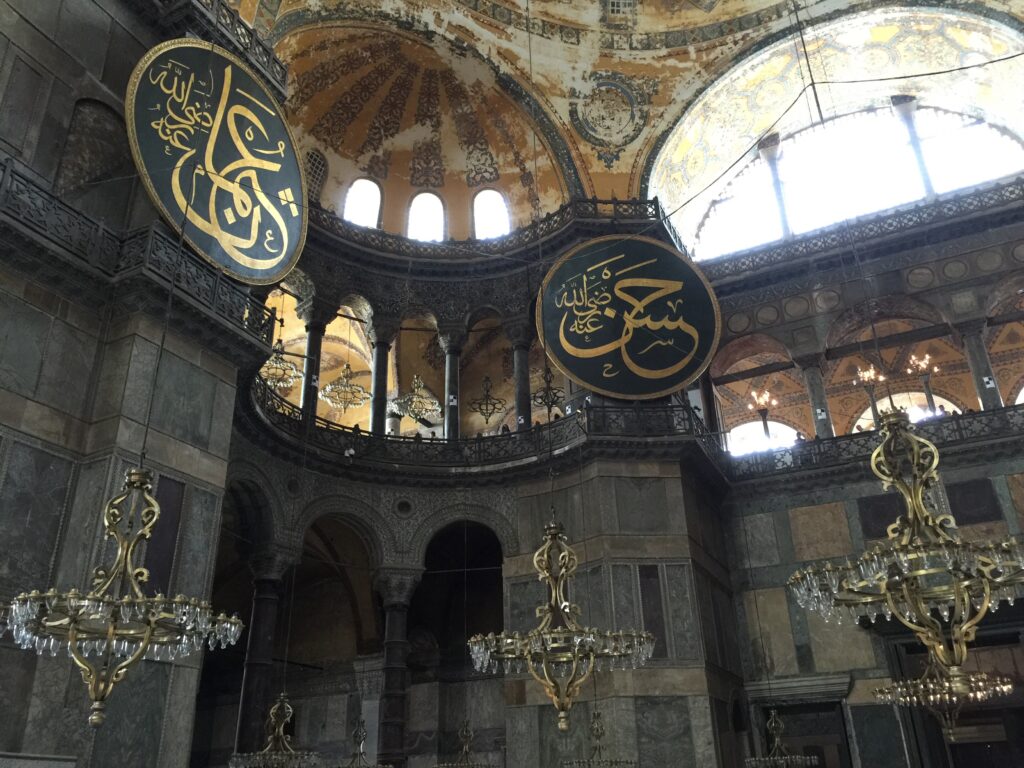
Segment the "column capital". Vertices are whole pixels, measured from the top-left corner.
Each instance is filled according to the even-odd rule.
[[[403,568],[379,568],[374,575],[374,589],[381,595],[385,609],[392,606],[408,606],[423,573],[423,569]]]
[[[506,336],[510,341],[513,348],[529,348],[535,336],[532,318],[528,316],[518,316],[504,319],[503,326]]]
[[[301,555],[301,551],[297,552],[284,547],[268,547],[252,554],[247,561],[253,580],[281,580],[288,569],[297,563]]]
[[[399,318],[390,316],[373,314],[368,319],[366,323],[365,329],[367,337],[370,343],[375,346],[379,344],[391,345],[399,333],[401,322]]]
[[[315,295],[302,300],[296,307],[296,315],[305,322],[308,330],[311,326],[323,328],[335,318],[338,310],[337,303]]]
[[[823,372],[825,360],[824,354],[820,353],[811,353],[807,354],[794,356],[793,361],[796,366],[803,371],[814,368],[818,368],[819,372]]]
[[[988,320],[984,317],[958,321],[952,325],[961,336],[977,335],[983,332],[987,326]]]
[[[447,354],[457,354],[461,353],[467,339],[468,334],[464,325],[460,323],[457,325],[439,325],[438,330],[438,338],[441,349]]]

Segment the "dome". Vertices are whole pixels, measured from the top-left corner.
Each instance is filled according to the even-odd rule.
[[[556,209],[568,199],[565,182],[540,132],[533,129],[532,114],[509,93],[508,86],[482,58],[437,38],[431,45],[418,38],[378,27],[330,25],[299,29],[276,46],[290,69],[287,105],[302,145],[324,152],[328,167],[319,203],[341,214],[347,189],[359,178],[369,178],[382,186],[383,229],[404,234],[409,202],[422,191],[436,192],[445,204],[447,238],[472,237],[473,198],[480,190],[493,189],[505,196],[513,213],[512,227],[525,226],[533,217]]]

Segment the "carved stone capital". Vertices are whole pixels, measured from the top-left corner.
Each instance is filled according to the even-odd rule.
[[[805,371],[809,369],[816,369],[820,372],[824,371],[825,358],[823,354],[815,353],[793,356],[793,362],[800,370]]]
[[[438,337],[439,345],[446,354],[457,354],[461,352],[465,345],[468,334],[464,326],[460,325],[458,326],[440,326],[438,330]]]
[[[535,336],[534,325],[531,317],[526,316],[506,318],[503,322],[503,327],[506,335],[514,348],[529,348]]]
[[[374,588],[381,596],[385,608],[393,606],[408,606],[423,573],[423,569],[380,568],[374,575]]]
[[[311,327],[325,328],[335,317],[339,308],[336,302],[314,295],[296,305],[296,314],[305,322],[307,329]]]
[[[365,327],[367,338],[372,345],[383,344],[391,345],[394,341],[399,331],[401,323],[400,318],[383,315],[373,314],[368,320]]]
[[[252,554],[247,562],[254,580],[281,580],[288,569],[299,562],[302,550],[296,551],[282,547],[268,547]]]

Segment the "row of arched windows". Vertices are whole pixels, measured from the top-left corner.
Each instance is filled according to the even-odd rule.
[[[440,241],[446,238],[446,218],[444,205],[440,196],[431,192],[420,192],[412,198],[408,210],[406,234],[409,238],[424,241]],[[481,239],[500,237],[509,234],[511,227],[511,220],[508,205],[503,195],[495,189],[482,189],[473,198],[474,237]],[[374,228],[379,227],[382,203],[382,188],[369,178],[360,178],[353,182],[345,197],[342,214],[343,219],[355,225]],[[315,149],[306,153],[306,171],[309,193],[311,200],[319,200],[326,175],[327,166],[325,157]]]

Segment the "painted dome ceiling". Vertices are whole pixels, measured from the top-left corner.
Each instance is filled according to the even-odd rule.
[[[566,185],[542,137],[533,135],[531,115],[504,90],[493,69],[476,56],[439,41],[432,46],[416,38],[380,28],[325,25],[298,31],[277,47],[290,69],[287,106],[304,145],[317,147],[327,155],[330,172],[321,197],[324,206],[338,208],[345,183],[363,175],[383,184],[386,211],[389,200],[401,208],[417,191],[437,191],[445,201],[454,238],[468,235],[468,219],[457,214],[463,209],[467,218],[473,194],[483,188],[496,188],[505,194],[513,211],[519,212],[517,226],[527,223],[532,215],[558,208],[567,198]],[[383,222],[386,229],[402,230],[401,222]],[[535,166],[540,177],[539,199],[534,181]]]

